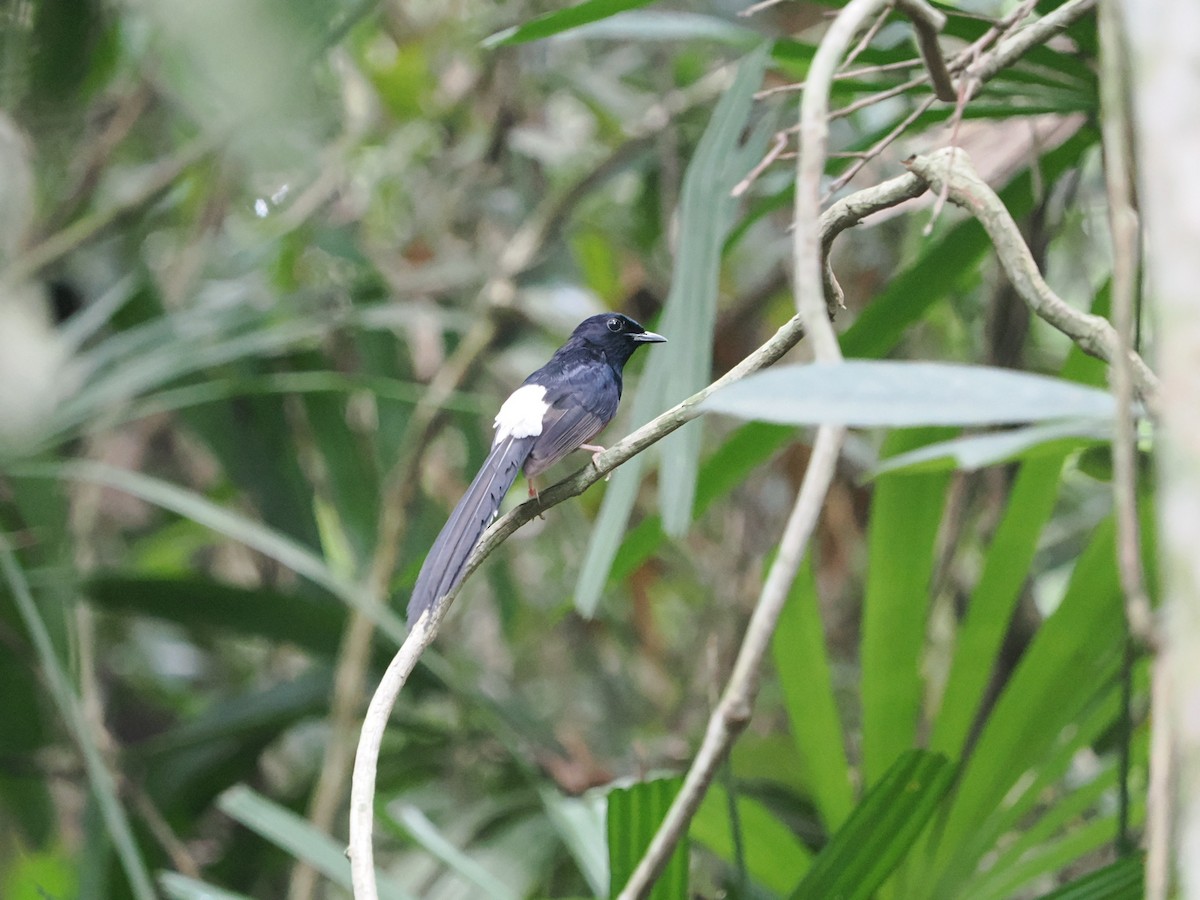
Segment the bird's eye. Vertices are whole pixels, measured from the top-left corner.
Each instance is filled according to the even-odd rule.
[[[616,318],[612,318],[607,321],[607,328],[612,332],[616,333],[621,331],[622,327],[621,321]]]

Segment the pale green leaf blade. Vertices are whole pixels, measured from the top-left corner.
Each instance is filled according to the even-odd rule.
[[[836,424],[853,427],[902,427],[952,425],[996,425],[1070,418],[1109,421],[1113,416],[1113,399],[1108,392],[1060,379],[1002,368],[931,362],[849,360],[843,363],[780,367],[753,375],[714,393],[702,404],[707,411],[724,413],[748,419],[798,425]]]
[[[861,656],[862,748],[865,783],[872,784],[883,775],[899,755],[914,744],[925,687],[922,666],[936,541],[950,479],[949,473],[887,474],[876,481],[872,498],[867,540],[868,571],[863,608]],[[882,452],[886,457],[946,436],[938,429],[900,430],[889,435]]]
[[[305,862],[335,883],[347,889],[351,887],[350,864],[345,854],[345,846],[319,830],[301,816],[271,801],[244,785],[238,785],[225,791],[218,799],[218,806],[223,812],[272,843],[283,849],[297,859]],[[409,900],[411,896],[384,878],[376,876],[381,900]]]
[[[942,756],[911,749],[898,758],[885,775],[866,795],[844,824],[817,857],[810,871],[791,896],[795,900],[815,898],[837,898],[841,900],[867,900],[906,854],[950,788],[955,768]]]
[[[497,900],[516,900],[516,895],[483,866],[452,843],[417,807],[410,804],[400,804],[393,809],[394,818],[420,846],[465,880],[471,883],[480,891],[480,895]]]
[[[552,11],[536,17],[521,25],[504,29],[489,36],[483,42],[483,47],[492,47],[500,45],[525,43],[543,39],[590,23],[599,21],[624,11],[648,5],[653,0],[585,0],[577,5]]]
[[[772,640],[772,655],[784,695],[791,731],[797,750],[811,776],[810,790],[826,830],[831,833],[843,823],[855,804],[842,724],[837,705],[820,612],[819,600],[810,562],[807,557],[793,584]]]
[[[761,803],[749,797],[738,796],[737,810],[747,871],[756,882],[778,894],[786,894],[811,868],[813,855],[791,830]],[[736,852],[727,791],[715,784],[707,793],[690,826],[692,839],[706,847],[731,866],[736,865]]]

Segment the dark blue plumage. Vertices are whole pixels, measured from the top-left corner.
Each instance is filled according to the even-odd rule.
[[[634,320],[614,312],[586,318],[545,365],[533,373],[503,404],[495,420],[496,435],[488,456],[430,549],[409,601],[407,614],[410,626],[439,598],[457,586],[469,554],[499,509],[500,503],[522,468],[531,479],[571,452],[585,446],[615,417],[621,395],[623,366],[641,344],[666,341],[664,337],[647,331]]]

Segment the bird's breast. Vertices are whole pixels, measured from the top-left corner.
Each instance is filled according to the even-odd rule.
[[[522,438],[539,436],[542,432],[544,417],[550,405],[545,401],[546,387],[536,384],[526,384],[512,393],[502,405],[494,420],[495,433],[494,444],[509,438]]]

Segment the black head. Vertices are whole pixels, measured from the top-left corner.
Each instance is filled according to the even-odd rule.
[[[603,350],[610,362],[619,369],[642,343],[666,342],[666,338],[653,332],[648,331],[636,321],[619,313],[603,313],[584,320],[573,332],[570,343],[585,343]]]

